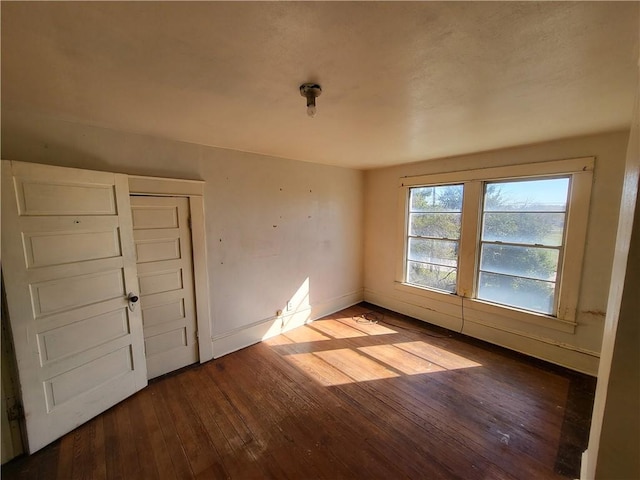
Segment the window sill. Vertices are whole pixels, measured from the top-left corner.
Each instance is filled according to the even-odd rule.
[[[426,298],[456,305],[461,305],[462,302],[461,297],[453,293],[431,289],[428,288],[402,282],[395,282],[395,288],[400,291]]]
[[[561,319],[540,313],[531,312],[512,307],[495,304],[476,299],[464,298],[464,310],[470,309],[476,312],[480,312],[514,320],[525,323],[533,324],[558,331],[574,334],[577,323],[570,321]]]
[[[492,315],[492,323],[503,323],[511,320],[519,322],[531,324],[549,329],[572,334],[575,333],[576,322],[560,319],[543,314],[521,310],[516,308],[494,304],[479,300],[460,296],[456,294],[421,287],[401,282],[395,282],[395,289],[425,299],[432,300],[461,307],[464,299],[464,312],[472,314],[465,315],[465,319],[475,322],[484,323],[481,319]]]

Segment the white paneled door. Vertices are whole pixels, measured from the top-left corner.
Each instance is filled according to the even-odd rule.
[[[127,175],[2,161],[2,266],[23,402],[29,451],[35,451],[144,387],[148,383],[140,309],[129,297],[139,296]]]
[[[189,198],[174,197],[131,196],[131,202],[135,248],[140,290],[140,301],[142,314],[148,378],[152,378],[194,363],[198,361],[198,351],[190,229],[189,224]]]

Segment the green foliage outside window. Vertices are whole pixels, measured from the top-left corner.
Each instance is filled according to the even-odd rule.
[[[450,186],[422,187],[411,189],[411,195],[409,221],[409,234],[414,237],[409,239],[408,252],[407,282],[451,292],[456,291],[458,250],[460,233],[463,188],[461,184]]]
[[[559,247],[563,245],[568,178],[560,178],[504,183],[491,183],[486,185],[482,233],[480,268],[478,283],[478,298],[548,314],[553,314],[557,274],[560,257]],[[505,193],[504,189],[529,191],[527,200],[518,199]],[[562,197],[563,201],[554,202],[549,199]]]
[[[563,243],[568,178],[502,183],[498,182],[485,184],[478,286],[478,298],[545,313],[552,313],[560,250]],[[407,282],[451,292],[456,292],[458,250],[460,237],[463,185],[411,188],[410,193],[409,232],[407,275]],[[564,203],[547,201],[544,192],[555,188],[552,198],[560,198],[564,192]],[[518,189],[529,192],[529,199],[517,198]]]

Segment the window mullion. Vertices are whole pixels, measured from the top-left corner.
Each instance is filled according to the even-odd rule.
[[[479,253],[478,244],[483,186],[481,181],[468,181],[464,185],[461,233],[459,243],[458,283],[457,288],[458,295],[469,298],[474,296],[474,290],[475,270]]]

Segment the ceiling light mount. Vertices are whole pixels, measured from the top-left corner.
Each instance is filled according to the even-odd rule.
[[[299,88],[301,96],[305,97],[307,100],[307,116],[314,117],[316,113],[316,99],[322,92],[321,85],[314,83],[303,83]]]

